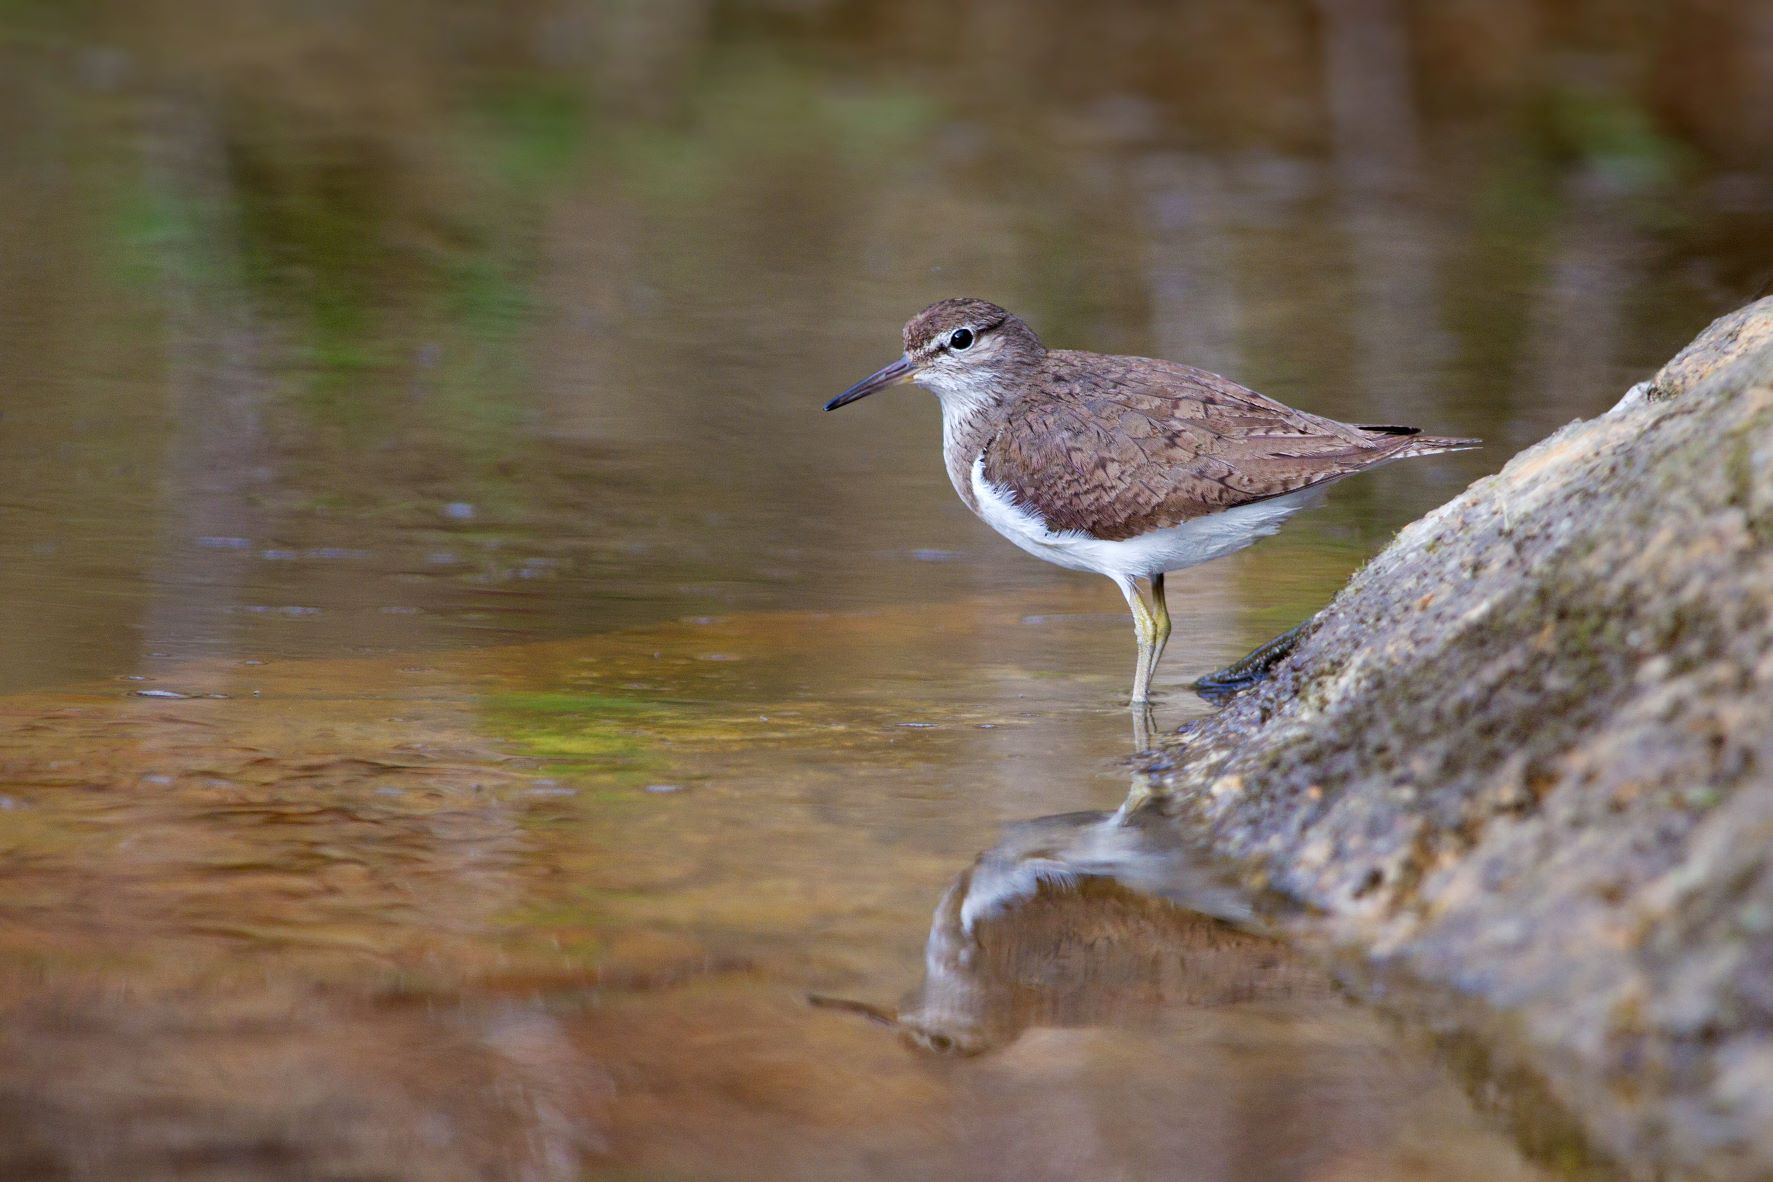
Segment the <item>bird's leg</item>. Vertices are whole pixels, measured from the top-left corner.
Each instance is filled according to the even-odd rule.
[[[1160,572],[1152,576],[1151,580],[1153,623],[1154,621],[1153,651],[1149,659],[1150,669],[1147,678],[1148,682],[1153,678],[1171,634],[1171,620],[1165,597],[1165,574]]]
[[[1131,704],[1137,708],[1148,703],[1151,667],[1150,656],[1155,644],[1156,624],[1133,579],[1116,579],[1132,611],[1138,647],[1138,653]]]

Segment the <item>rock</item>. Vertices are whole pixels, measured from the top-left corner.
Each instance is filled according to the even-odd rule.
[[[1405,531],[1320,614],[1306,639],[1270,680],[1180,734],[1168,803],[1268,884],[1321,910],[1330,933],[1387,968],[1479,1000],[1550,1090],[1629,1174],[1743,1180],[1773,1177],[1773,298],[1724,317],[1606,415],[1564,428]]]

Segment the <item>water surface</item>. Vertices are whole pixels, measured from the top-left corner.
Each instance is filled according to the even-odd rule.
[[[1569,1142],[1523,1131],[1520,1097],[1450,1061],[1425,1034],[1348,1001],[1312,959],[1244,928],[1242,904],[1168,830],[1110,820],[1129,790],[1131,633],[1114,587],[1029,560],[968,517],[943,480],[932,401],[905,390],[826,417],[819,404],[896,353],[898,325],[935,297],[980,294],[1020,311],[1052,344],[1179,357],[1324,414],[1486,436],[1491,448],[1373,473],[1251,552],[1170,580],[1177,634],[1160,677],[1162,727],[1205,709],[1184,685],[1315,610],[1390,534],[1566,419],[1595,413],[1773,271],[1773,199],[1753,5],[1714,5],[1679,38],[1575,4],[1455,6],[1406,18],[1385,5],[1042,6],[1037,21],[985,4],[363,6],[351,9],[163,3],[0,6],[0,875],[0,1175],[8,1178],[1544,1178],[1583,1170]]]
[[[1094,680],[1061,671],[1099,642],[1096,616],[1003,617],[1003,601],[955,600],[943,607],[848,615],[745,614],[561,641],[416,657],[188,663],[141,682],[7,700],[1,1087],[6,1177],[921,1177],[1298,1176],[1542,1178],[1496,1123],[1480,1114],[1432,1049],[1344,997],[1320,966],[1242,928],[1250,908],[1193,859],[1167,821],[1118,827],[1127,719],[1111,699],[1119,668]],[[809,1004],[808,994],[853,999],[900,1020],[903,1037],[858,1012]],[[1032,630],[1055,667],[1006,658]]]

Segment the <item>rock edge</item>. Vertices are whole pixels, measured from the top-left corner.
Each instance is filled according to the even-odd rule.
[[[1773,298],[1723,317],[1607,414],[1567,426],[1401,533],[1316,619],[1308,637],[1268,682],[1179,733],[1162,786],[1170,806],[1265,884],[1322,910],[1328,934],[1421,981],[1450,988],[1506,1015],[1550,1090],[1582,1120],[1593,1141],[1637,1177],[1679,1174],[1737,1182],[1773,1176]]]

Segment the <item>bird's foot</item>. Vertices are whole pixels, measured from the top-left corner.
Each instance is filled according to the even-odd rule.
[[[1258,647],[1245,656],[1220,670],[1202,677],[1194,683],[1193,688],[1199,696],[1215,704],[1220,703],[1262,682],[1297,646],[1308,631],[1313,621],[1307,620]]]

